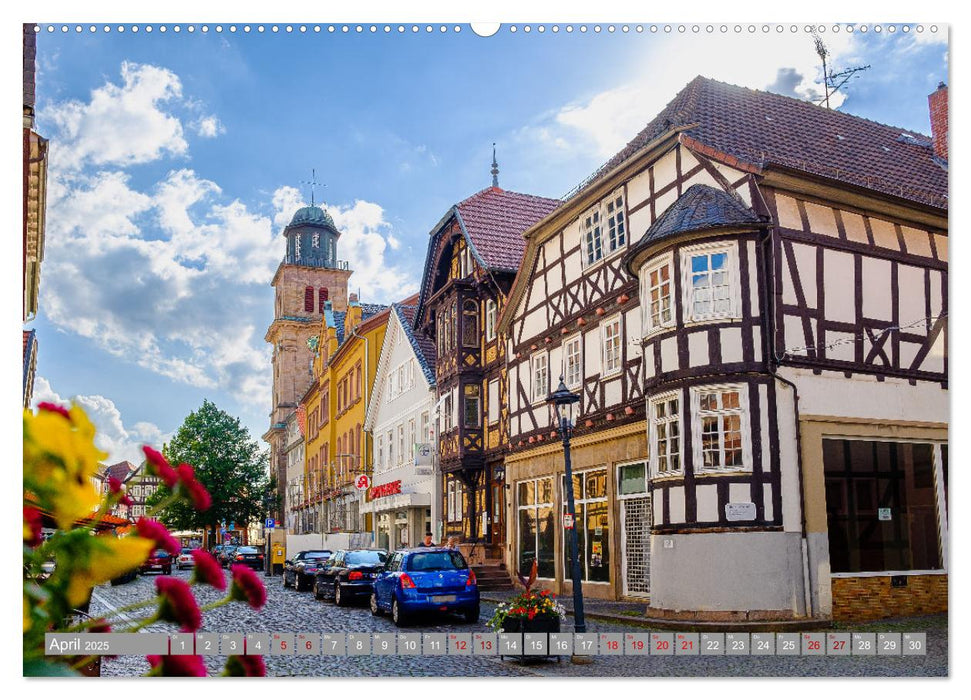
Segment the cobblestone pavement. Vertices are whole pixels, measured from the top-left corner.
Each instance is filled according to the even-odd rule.
[[[542,677],[586,676],[634,677],[643,676],[916,676],[947,676],[947,621],[945,616],[872,624],[858,628],[865,631],[904,631],[927,632],[927,656],[898,657],[688,657],[663,657],[597,656],[590,665],[573,665],[565,657],[562,661],[538,660],[523,663],[491,657],[438,656],[264,656],[268,676],[341,676],[345,677],[438,676],[466,677],[477,676]],[[311,594],[283,588],[280,577],[265,578],[268,597],[266,608],[258,612],[239,602],[204,613],[203,632],[394,632],[398,630],[387,617],[373,617],[363,602],[346,608],[315,600]],[[116,587],[98,586],[91,604],[91,614],[100,615],[154,595],[154,576],[140,576],[136,582]],[[480,622],[466,625],[459,618],[445,617],[407,627],[402,632],[483,632],[495,605],[483,600]],[[102,676],[137,676],[149,670],[144,657],[127,656],[102,661]],[[645,628],[590,619],[587,626],[589,632],[649,631]],[[203,605],[223,597],[207,586],[195,587],[197,600]],[[219,675],[226,660],[223,656],[204,657],[211,675]],[[160,623],[145,629],[154,632],[175,632],[174,626]],[[568,617],[562,630],[572,632],[572,617]],[[189,571],[172,573],[188,579]]]

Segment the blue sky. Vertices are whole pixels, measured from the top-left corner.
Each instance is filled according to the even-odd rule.
[[[416,291],[429,231],[452,204],[490,184],[491,143],[497,142],[501,187],[555,198],[566,193],[623,145],[696,74],[807,98],[819,90],[817,60],[810,36],[803,31],[736,32],[711,32],[587,32],[502,30],[491,38],[476,37],[465,24],[460,32],[405,33],[363,32],[258,33],[174,32],[168,32],[42,33],[38,39],[38,132],[52,140],[47,242],[36,327],[40,341],[36,400],[78,398],[95,418],[111,461],[136,458],[140,442],[162,443],[205,397],[241,419],[257,439],[266,428],[270,406],[270,351],[263,338],[274,308],[270,279],[284,251],[280,233],[294,210],[308,199],[311,167],[326,187],[316,191],[344,232],[337,252],[356,270],[350,284],[367,301],[389,303]],[[948,73],[946,27],[935,33],[832,33],[824,33],[834,69],[871,64],[833,103],[846,112],[928,134],[927,96]]]

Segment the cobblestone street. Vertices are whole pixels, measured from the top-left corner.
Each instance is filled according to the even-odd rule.
[[[378,677],[399,676],[498,676],[521,677],[599,676],[620,677],[655,676],[947,676],[947,623],[944,617],[866,624],[863,631],[927,631],[927,656],[892,657],[814,657],[694,656],[665,657],[597,656],[590,665],[573,665],[569,661],[537,660],[524,663],[492,657],[454,656],[265,656],[268,677],[309,676]],[[315,600],[311,594],[283,588],[280,577],[265,578],[268,598],[265,608],[258,612],[239,602],[205,612],[202,632],[272,633],[277,632],[398,632],[388,617],[373,617],[363,601],[346,608]],[[101,615],[154,595],[154,576],[140,576],[134,584],[96,587],[91,606],[92,615]],[[484,600],[478,624],[465,624],[457,617],[446,617],[405,627],[402,632],[483,632],[495,605]],[[103,661],[102,676],[139,676],[149,669],[144,657],[127,656]],[[646,628],[588,619],[588,632],[650,631]],[[207,586],[194,588],[200,606],[223,597]],[[225,656],[205,657],[211,675],[218,675],[224,666]],[[157,624],[145,629],[151,632],[176,632],[171,625]],[[562,630],[572,632],[572,617],[567,618]],[[188,570],[172,574],[188,579]],[[123,631],[124,624],[115,624],[114,631]]]

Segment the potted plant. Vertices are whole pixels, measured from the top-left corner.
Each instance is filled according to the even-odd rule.
[[[565,618],[565,611],[562,605],[556,602],[555,594],[548,590],[542,590],[537,593],[532,591],[537,575],[537,563],[534,559],[529,576],[525,578],[521,573],[517,573],[517,577],[524,590],[509,601],[498,605],[494,614],[487,624],[494,632],[506,632],[525,633],[536,632],[540,633],[559,632],[561,620]]]

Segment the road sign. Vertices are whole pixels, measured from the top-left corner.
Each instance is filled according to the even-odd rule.
[[[567,529],[572,529],[574,525],[574,518],[573,514],[565,513],[563,518],[564,528]]]
[[[265,522],[265,528],[268,529],[274,529],[275,525],[275,519],[271,518],[267,518]]]
[[[355,485],[358,490],[367,490],[370,486],[370,478],[365,474],[361,474],[356,477],[355,481]]]

